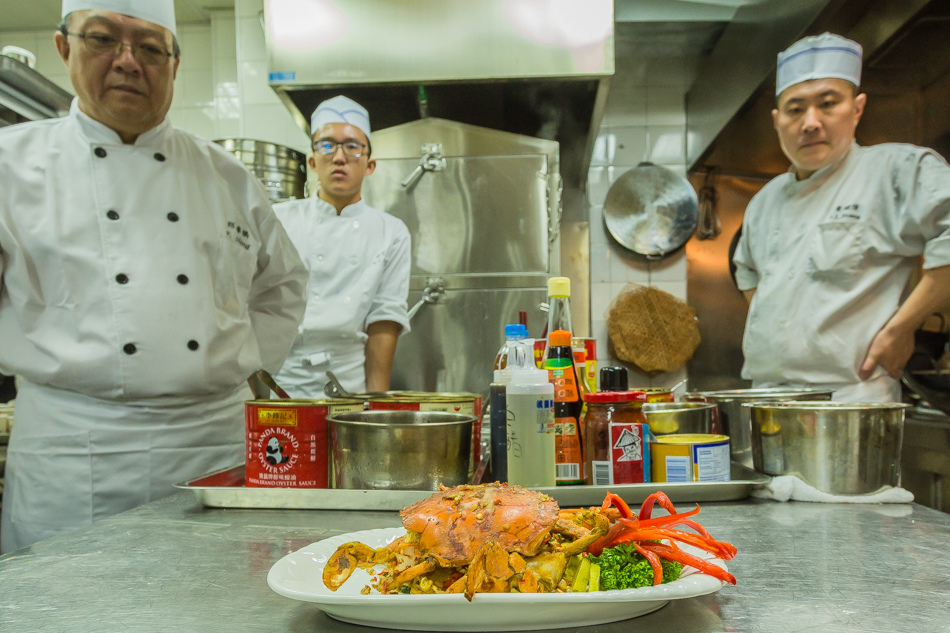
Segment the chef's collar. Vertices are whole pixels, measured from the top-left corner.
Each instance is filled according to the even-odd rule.
[[[70,116],[76,120],[82,133],[90,143],[110,145],[123,145],[121,138],[115,130],[92,118],[80,110],[78,103],[78,98],[74,98],[70,108]],[[132,145],[139,147],[160,147],[165,134],[170,127],[170,120],[166,117],[160,124],[139,135]]]
[[[803,192],[807,189],[814,189],[820,186],[843,165],[844,165],[848,157],[852,155],[854,149],[859,146],[853,141],[851,147],[836,161],[816,171],[806,178],[801,180],[797,179],[794,165],[790,166],[788,170],[789,179],[785,186],[785,192],[790,196],[796,195]]]
[[[365,211],[366,205],[362,198],[360,200],[343,208],[339,215],[342,218],[358,216]],[[337,216],[336,208],[332,205],[315,194],[311,197],[315,200],[318,211],[327,215]]]

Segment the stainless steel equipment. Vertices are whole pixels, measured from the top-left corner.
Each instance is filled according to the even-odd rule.
[[[546,298],[547,277],[559,273],[561,186],[558,143],[431,117],[373,133],[373,156],[377,161],[376,171],[362,183],[365,201],[405,221],[412,237],[412,262],[409,299],[412,332],[399,339],[391,383],[393,389],[432,392],[487,392],[495,354],[503,341],[503,324],[517,321],[519,309],[529,312],[529,329],[539,333],[545,324],[539,306]]]
[[[603,212],[608,231],[617,242],[635,254],[650,260],[661,259],[681,248],[690,238],[697,226],[698,214],[698,200],[696,192],[687,180],[664,167],[644,162],[624,173],[613,183],[606,196]]]
[[[307,157],[300,152],[281,145],[257,140],[237,138],[228,138],[215,141],[236,157],[257,177],[268,194],[269,199],[274,203],[292,199],[300,199],[306,197]]]
[[[716,403],[692,402],[657,402],[653,403],[645,403],[642,407],[651,431],[655,435],[680,434],[699,434],[720,433],[717,413],[717,407]]]
[[[73,96],[69,93],[44,77],[26,63],[9,55],[0,55],[0,125],[60,117],[68,112]]]
[[[745,402],[742,407],[749,411],[752,423],[752,451],[755,470],[772,475],[794,475],[821,491],[838,495],[857,495],[874,493],[883,487],[900,485],[901,455],[905,412],[911,405],[892,403],[793,402]]]
[[[453,486],[467,483],[471,463],[472,431],[476,418],[468,414],[413,411],[372,410],[337,414],[329,416],[332,487],[348,489],[420,490],[437,490],[440,484]]]
[[[692,392],[686,394],[684,399],[690,401],[712,402],[717,404],[721,431],[730,437],[730,449],[732,460],[751,468],[753,464],[751,445],[751,421],[748,409],[743,408],[742,404],[762,401],[766,402],[831,400],[832,391],[817,389],[769,388]]]

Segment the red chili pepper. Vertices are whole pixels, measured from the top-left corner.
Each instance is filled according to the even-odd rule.
[[[702,572],[734,585],[736,581],[735,577],[724,569],[705,560],[682,551],[674,546],[654,543],[641,543],[643,549],[654,552],[662,558],[678,562],[682,564],[691,566]]]
[[[643,549],[639,544],[635,544],[635,550],[647,559],[652,569],[654,577],[653,586],[661,584],[663,579],[663,574],[662,565],[657,554],[651,551]]]
[[[634,516],[628,505],[618,495],[608,492],[602,505],[602,509],[605,513],[609,508],[612,505],[617,508],[621,516],[621,517],[628,518]]]

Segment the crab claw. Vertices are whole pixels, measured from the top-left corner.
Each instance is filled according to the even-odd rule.
[[[360,542],[349,542],[340,546],[327,562],[323,571],[323,580],[325,584],[331,591],[335,591],[345,583],[355,569],[360,566],[369,566],[375,564],[376,550]]]

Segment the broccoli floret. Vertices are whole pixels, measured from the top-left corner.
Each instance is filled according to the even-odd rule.
[[[646,558],[637,553],[631,544],[621,544],[611,548],[605,548],[599,557],[591,557],[591,561],[601,566],[601,573],[600,586],[601,590],[623,589],[634,588],[653,585],[653,570]],[[664,583],[676,580],[681,573],[682,565],[676,562],[661,559]]]

